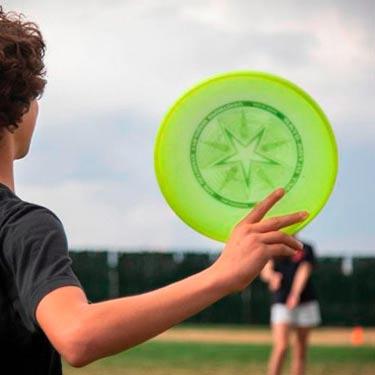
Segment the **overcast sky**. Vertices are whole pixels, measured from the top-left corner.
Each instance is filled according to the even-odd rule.
[[[2,1],[5,10],[20,11],[39,24],[48,46],[46,61],[48,72],[48,85],[40,104],[40,117],[29,157],[16,163],[17,192],[20,197],[49,207],[63,220],[71,248],[174,249],[218,250],[223,246],[193,231],[178,219],[167,205],[158,188],[153,169],[153,151],[155,136],[164,114],[177,98],[189,88],[204,79],[218,73],[236,70],[259,70],[280,75],[296,83],[313,96],[323,109],[332,123],[340,151],[340,169],[334,192],[324,210],[302,233],[302,237],[313,241],[321,255],[338,254],[375,254],[374,190],[375,106],[374,70],[375,66],[375,0],[297,1],[204,0],[196,1],[162,0],[56,1]]]

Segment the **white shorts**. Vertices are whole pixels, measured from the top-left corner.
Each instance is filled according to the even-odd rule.
[[[302,303],[295,308],[291,310],[287,308],[285,304],[279,303],[273,304],[271,308],[271,324],[280,323],[284,323],[289,324],[293,326],[300,327],[313,327],[318,326],[321,322],[321,317],[320,312],[319,305],[317,301],[312,301],[308,302]]]

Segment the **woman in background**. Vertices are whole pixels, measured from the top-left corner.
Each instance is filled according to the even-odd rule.
[[[305,243],[302,251],[292,256],[284,257],[276,257],[270,260],[261,272],[260,276],[263,281],[267,283],[271,292],[271,321],[273,341],[273,348],[269,362],[269,366],[268,375],[280,375],[288,347],[290,333],[293,329],[296,333],[296,337],[291,364],[291,371],[292,375],[303,375],[305,370],[306,362],[306,357],[309,335],[312,327],[319,325],[321,321],[319,305],[317,300],[316,293],[311,280],[311,274],[316,262],[313,247]]]

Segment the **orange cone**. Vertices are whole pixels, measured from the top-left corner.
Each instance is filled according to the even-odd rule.
[[[355,326],[352,331],[351,336],[351,344],[354,346],[359,346],[363,344],[364,342],[364,331],[363,327],[359,326]]]

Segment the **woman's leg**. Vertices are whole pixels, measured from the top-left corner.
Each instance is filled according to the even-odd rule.
[[[309,334],[312,328],[306,327],[296,327],[296,338],[292,357],[291,366],[291,375],[303,375],[305,372],[305,370],[307,351]]]
[[[283,323],[272,323],[273,348],[269,362],[268,375],[280,375],[282,367],[288,347],[289,341],[289,330],[290,332],[289,324]]]

